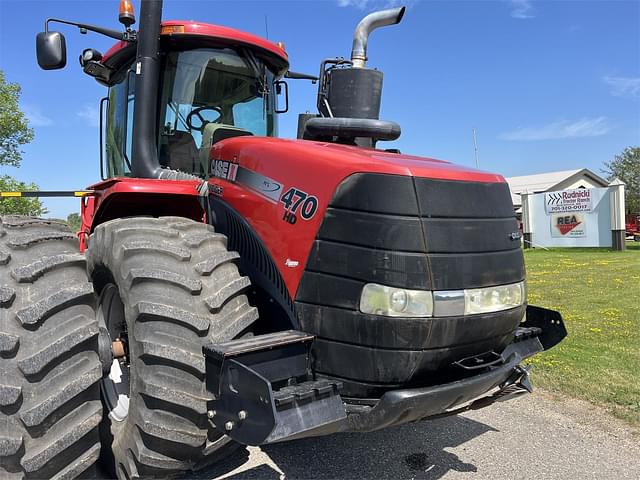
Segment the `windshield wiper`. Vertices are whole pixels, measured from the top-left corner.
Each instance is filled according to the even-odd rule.
[[[264,64],[262,64],[262,70],[260,67],[261,63],[257,60],[253,52],[248,49],[244,49],[243,51],[250,66],[254,74],[259,85],[259,89],[260,93],[264,96],[270,92],[267,86],[266,75]]]
[[[243,52],[256,77],[256,80],[258,84],[258,88],[263,100],[263,119],[265,119],[267,114],[267,104],[266,97],[270,92],[267,83],[267,76],[264,64],[263,63],[259,63],[252,51],[248,49],[243,49]],[[261,64],[262,68],[259,68]]]

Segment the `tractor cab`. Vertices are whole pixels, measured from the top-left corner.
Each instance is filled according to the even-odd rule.
[[[209,151],[214,143],[235,136],[277,136],[277,113],[283,113],[286,108],[278,110],[276,95],[289,92],[281,78],[288,69],[288,58],[283,46],[235,29],[198,22],[164,21],[159,27],[158,69],[154,73],[158,94],[155,124],[157,156],[161,167],[202,177],[207,175]],[[37,40],[39,65],[45,69],[58,69],[66,65],[66,49],[64,35],[47,30],[50,21],[77,25],[82,31],[90,30],[121,40],[104,54],[92,48],[83,51],[79,60],[84,72],[109,88],[108,96],[101,100],[101,145],[103,178],[132,176],[133,134],[136,79],[141,77],[141,61],[136,58],[138,34],[130,28],[134,20],[132,13],[119,19],[128,28],[124,33],[90,25],[49,18]],[[145,117],[151,115],[148,106],[143,106]],[[289,105],[286,97],[283,105]]]
[[[233,29],[195,22],[163,22],[161,29],[161,42],[157,130],[158,159],[162,167],[189,173],[203,177],[207,175],[210,147],[218,141],[235,136],[277,136],[277,92],[283,92],[280,78],[288,66],[286,54],[281,46]],[[106,177],[131,176],[132,136],[136,75],[135,48],[125,42],[119,42],[100,59],[101,69],[83,69],[109,88],[108,97],[101,104],[102,116],[106,121],[103,147],[106,160]]]

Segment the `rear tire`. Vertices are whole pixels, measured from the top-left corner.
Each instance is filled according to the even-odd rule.
[[[77,239],[63,223],[42,219],[23,217],[1,217],[0,222],[0,478],[75,478],[91,468],[99,456],[98,426],[102,416],[99,386],[102,371],[98,353],[98,328],[94,312],[94,297],[92,285],[87,280],[84,255],[80,254]]]
[[[110,335],[124,339],[127,350],[115,372],[106,377],[102,385],[105,408],[103,459],[119,478],[171,476],[206,465],[232,451],[236,445],[227,437],[217,432],[209,436],[206,412],[205,363],[201,348],[208,342],[232,339],[248,331],[258,317],[257,310],[250,306],[243,292],[249,285],[248,278],[240,276],[234,262],[238,255],[226,250],[226,237],[215,232],[211,226],[180,217],[114,219],[98,226],[90,239],[87,253],[88,269],[101,300],[98,316],[103,318]],[[124,416],[126,402],[117,400],[128,391],[128,410]],[[128,389],[121,384],[128,375]],[[108,391],[113,388],[118,391],[109,397]]]

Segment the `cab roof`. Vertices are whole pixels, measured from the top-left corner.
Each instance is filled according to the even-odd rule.
[[[190,21],[170,20],[161,22],[161,38],[187,39],[190,37],[197,41],[199,37],[204,37],[218,43],[233,46],[237,45],[251,47],[261,52],[272,59],[273,67],[282,74],[288,69],[288,56],[285,50],[280,45],[255,35],[232,28],[200,22]],[[122,57],[128,57],[135,44],[124,41],[120,41],[111,47],[103,56],[102,62],[107,65],[119,63]]]

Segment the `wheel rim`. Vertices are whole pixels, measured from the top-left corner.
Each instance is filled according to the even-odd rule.
[[[99,299],[97,313],[98,321],[105,326],[113,346],[111,350],[112,356],[112,362],[108,373],[102,378],[101,385],[102,396],[109,416],[112,420],[120,422],[126,419],[129,410],[130,392],[130,366],[129,361],[127,328],[123,305],[116,285],[108,284],[103,289]]]

